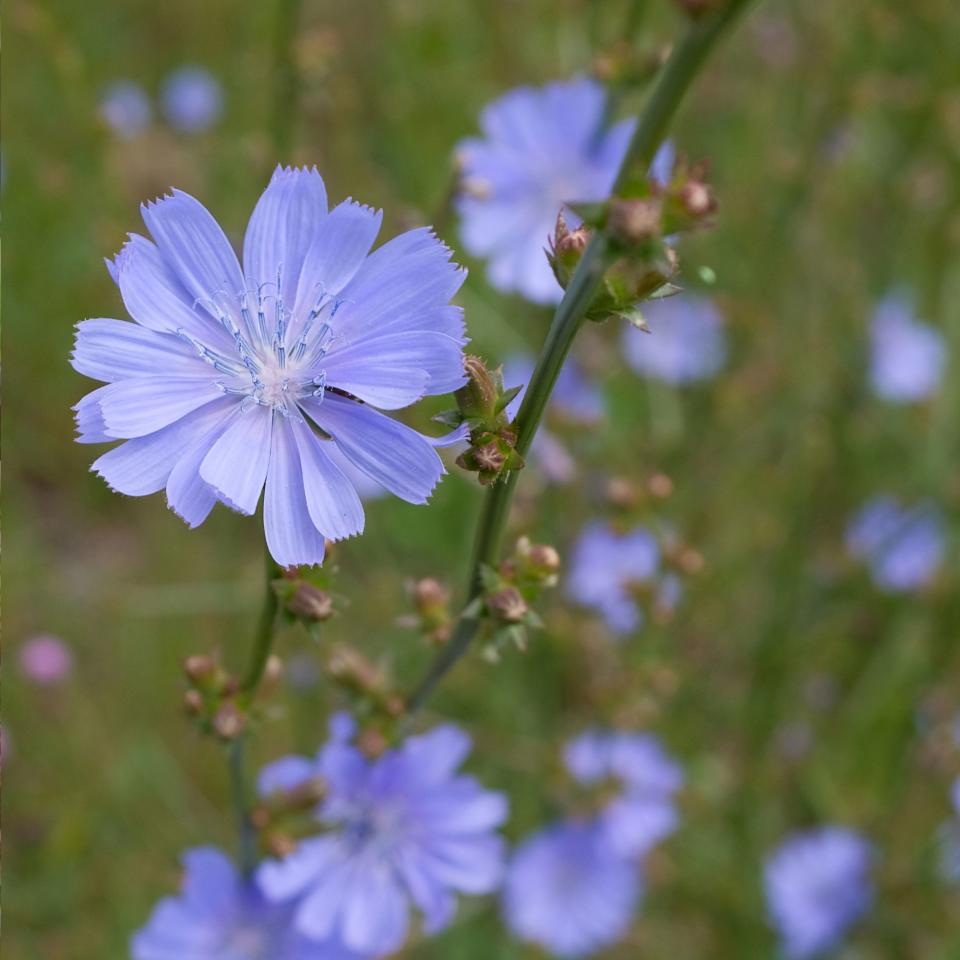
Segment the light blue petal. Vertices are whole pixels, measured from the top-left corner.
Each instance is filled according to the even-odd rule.
[[[307,507],[301,462],[291,423],[283,419],[274,423],[271,454],[264,499],[264,526],[267,544],[274,560],[282,567],[321,564],[324,556],[325,537],[314,525]]]
[[[214,490],[200,477],[200,466],[212,446],[220,437],[236,410],[236,401],[225,399],[222,418],[208,431],[201,435],[185,449],[171,471],[166,483],[167,506],[191,528],[195,528],[205,521],[218,499]]]
[[[411,503],[425,503],[445,470],[433,447],[419,433],[360,403],[328,394],[322,403],[308,401],[303,406],[321,428],[332,436],[346,457],[357,467],[398,497]]]
[[[306,314],[322,294],[330,296],[337,294],[347,285],[361,266],[378,234],[382,220],[382,211],[377,211],[347,199],[333,209],[318,228],[304,260],[297,290],[295,311],[298,316]]]
[[[240,325],[239,306],[244,287],[244,279],[234,251],[219,224],[200,202],[185,192],[174,189],[171,195],[141,206],[142,216],[164,259],[191,296],[216,315],[213,304],[224,310]]]
[[[283,168],[278,166],[267,188],[259,199],[248,224],[243,247],[243,268],[247,284],[255,291],[259,284],[274,284],[280,267],[283,299],[289,310],[294,305],[298,283],[305,258],[313,240],[327,214],[327,197],[323,180],[316,168]]]
[[[402,945],[406,936],[409,914],[406,898],[396,880],[385,866],[359,871],[353,879],[352,888],[344,903],[342,937],[346,945],[364,955],[381,955],[395,951]]]
[[[174,466],[183,455],[184,447],[198,436],[202,437],[228,416],[234,404],[222,396],[213,402],[150,435],[130,440],[105,453],[91,465],[91,470],[99,474],[113,490],[132,496],[148,495],[163,489]]]
[[[108,319],[89,319],[78,324],[72,362],[74,369],[86,376],[99,380],[110,382],[121,379],[154,376],[159,369],[173,376],[207,375],[208,369],[191,345],[173,334],[159,333],[130,322]]]
[[[164,259],[156,245],[146,238],[132,233],[129,240],[116,257],[115,270],[117,281],[126,309],[135,321],[148,328],[159,332],[174,333],[180,328],[199,342],[224,349],[233,350],[233,341],[217,321],[203,308],[193,305],[195,300]]]
[[[239,412],[202,461],[199,472],[202,479],[216,490],[219,499],[238,512],[248,515],[254,514],[266,478],[271,450],[271,435],[274,418],[273,410],[258,406],[251,409]]]
[[[144,437],[173,423],[192,411],[214,400],[223,398],[223,393],[210,376],[185,378],[153,376],[122,380],[108,385],[98,399],[107,434],[114,439],[124,439]]]
[[[351,482],[328,457],[325,448],[336,448],[334,443],[320,440],[306,422],[295,422],[291,424],[300,457],[304,491],[310,517],[315,527],[327,538],[336,541],[362,533],[364,525],[364,511],[357,492]]]
[[[266,859],[256,872],[256,885],[268,899],[275,902],[284,902],[300,896],[319,878],[325,877],[336,868],[339,847],[337,839],[331,835],[301,841],[293,851],[281,860]],[[329,929],[321,935],[328,935]]]
[[[260,797],[265,797],[273,793],[293,790],[316,777],[318,773],[315,762],[308,758],[294,755],[289,755],[272,762],[261,769],[257,778],[257,791]]]
[[[340,388],[381,409],[399,409],[416,401],[426,393],[436,395],[453,392],[465,383],[462,343],[442,333],[417,330],[398,333],[391,333],[358,340],[339,350],[334,346],[324,361],[328,384]]]
[[[78,433],[76,440],[80,443],[98,443],[109,442],[114,439],[107,432],[99,402],[105,394],[107,387],[101,387],[86,395],[72,408],[75,412],[75,421]]]

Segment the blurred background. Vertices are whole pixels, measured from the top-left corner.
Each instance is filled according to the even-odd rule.
[[[513,800],[508,834],[517,838],[561,811],[567,789],[558,754],[562,739],[596,722],[656,732],[687,770],[680,829],[648,862],[647,895],[633,932],[609,957],[754,958],[775,955],[762,904],[761,864],[788,831],[824,821],[854,825],[877,845],[877,901],[842,955],[869,959],[960,957],[960,892],[949,883],[950,785],[960,772],[960,578],[956,572],[960,490],[960,78],[956,10],[950,0],[859,0],[830,4],[767,0],[756,5],[697,82],[673,132],[678,151],[709,162],[720,206],[715,228],[682,242],[682,285],[712,300],[723,316],[727,358],[716,376],[682,387],[631,370],[612,324],[586,331],[574,353],[604,394],[602,427],[555,427],[578,467],[576,484],[553,484],[536,463],[522,479],[513,527],[568,554],[583,524],[594,518],[667,524],[704,560],[673,611],[651,611],[644,628],[617,643],[597,615],[572,605],[562,584],[544,604],[545,629],[494,665],[472,655],[443,686],[424,719],[454,718],[476,737],[472,768]],[[125,313],[103,264],[140,225],[138,205],[175,184],[201,198],[236,242],[275,162],[318,164],[333,202],[349,195],[385,210],[382,239],[412,225],[435,221],[457,251],[456,219],[442,216],[456,141],[476,132],[480,107],[512,86],[570,77],[610,58],[636,5],[635,45],[652,57],[678,35],[683,18],[667,0],[305,0],[286,46],[285,1],[7,2],[3,167],[6,448],[4,776],[6,780],[6,947],[9,960],[120,958],[156,900],[176,887],[180,850],[209,842],[234,849],[225,767],[216,744],[200,739],[182,714],[182,658],[215,647],[236,667],[246,658],[262,590],[261,524],[219,508],[200,530],[190,531],[166,509],[163,497],[119,498],[88,470],[95,449],[74,444],[71,405],[93,386],[68,366],[75,322]],[[337,694],[323,675],[329,644],[349,642],[409,682],[432,655],[423,638],[396,622],[411,606],[405,582],[429,575],[460,591],[480,488],[455,467],[426,509],[387,499],[367,503],[367,535],[335,548],[341,610],[317,643],[295,628],[279,637],[288,673],[276,716],[253,744],[254,762],[318,747]],[[844,545],[849,518],[876,494],[937,504],[945,552],[917,589],[888,591]],[[897,291],[941,335],[948,359],[937,387],[915,403],[884,401],[870,386],[870,320],[881,299]],[[481,266],[457,255],[472,271],[460,295],[474,349],[495,362],[540,345],[550,313],[490,289]],[[449,932],[405,950],[404,957],[451,960],[537,957],[503,933],[493,902],[465,904]],[[420,427],[443,403],[416,411]]]

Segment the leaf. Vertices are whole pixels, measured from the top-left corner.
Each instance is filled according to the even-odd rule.
[[[641,311],[638,305],[628,309],[616,312],[615,316],[625,320],[633,326],[645,333],[651,332]]]

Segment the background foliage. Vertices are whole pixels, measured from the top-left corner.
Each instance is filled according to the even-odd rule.
[[[947,0],[860,0],[831,4],[766,0],[722,49],[682,112],[675,140],[692,158],[710,157],[721,207],[718,228],[684,244],[685,284],[696,288],[699,266],[712,267],[732,343],[730,363],[716,383],[683,391],[641,381],[621,365],[615,329],[590,329],[575,353],[602,381],[611,408],[605,429],[569,440],[586,465],[580,490],[544,488],[532,471],[522,479],[515,528],[566,549],[584,519],[606,513],[605,476],[668,473],[677,489],[662,511],[707,558],[674,621],[614,647],[597,622],[553,597],[529,652],[490,666],[475,656],[460,666],[432,705],[432,715],[455,718],[475,733],[477,768],[514,799],[510,831],[517,836],[561,808],[558,738],[599,720],[647,727],[661,734],[689,771],[681,830],[650,862],[649,893],[633,937],[610,957],[771,957],[759,882],[761,859],[789,828],[832,819],[863,828],[880,847],[879,900],[849,956],[947,958],[960,954],[959,899],[936,878],[936,834],[960,757],[946,730],[960,707],[959,600],[956,534],[960,501],[960,381],[949,373],[936,400],[920,409],[883,406],[865,388],[866,321],[875,300],[904,285],[960,353],[960,77],[954,5]],[[55,690],[27,685],[8,667],[5,773],[16,786],[6,802],[6,949],[11,960],[124,957],[129,933],[175,883],[178,851],[209,840],[233,848],[224,766],[215,746],[199,741],[181,715],[179,662],[188,653],[218,645],[229,663],[243,662],[260,596],[260,524],[218,509],[201,532],[189,532],[156,497],[120,500],[87,471],[92,449],[73,445],[70,407],[89,387],[67,364],[75,321],[123,313],[102,262],[138,224],[137,204],[175,184],[201,197],[237,239],[272,166],[274,6],[272,2],[8,2],[4,163],[7,455],[5,625],[8,652],[39,631],[61,635],[76,654],[73,677]],[[432,217],[446,191],[452,145],[475,130],[478,108],[508,87],[582,72],[618,35],[630,4],[621,0],[307,0],[294,46],[302,90],[290,161],[317,163],[335,200],[349,194],[385,210],[384,237]],[[323,634],[384,658],[401,678],[415,676],[430,652],[394,619],[407,608],[404,578],[437,574],[459,589],[480,491],[455,471],[426,510],[391,500],[369,505],[366,536],[337,548],[338,589],[351,603]],[[941,499],[954,530],[944,574],[921,598],[885,599],[842,553],[845,518],[870,494],[883,490]],[[100,124],[96,103],[105,84],[129,76],[155,95],[164,74],[186,61],[209,66],[225,84],[227,113],[213,132],[187,139],[156,123],[142,137],[120,142]],[[492,293],[476,263],[461,297],[475,348],[493,359],[541,342],[546,313]],[[445,936],[406,951],[411,958],[521,958],[534,954],[506,940],[491,905],[471,904]],[[289,706],[255,744],[257,760],[318,745],[333,693],[322,683],[286,696]],[[664,0],[651,0],[637,42],[653,51],[676,34],[680,18]],[[294,629],[280,638],[281,655],[320,664],[323,651]]]

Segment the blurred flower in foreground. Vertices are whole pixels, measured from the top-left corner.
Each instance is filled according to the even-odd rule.
[[[221,228],[201,204],[181,190],[141,208],[156,243],[134,234],[110,267],[134,323],[104,318],[79,323],[72,365],[82,374],[108,382],[75,405],[80,443],[128,440],[99,458],[92,466],[115,491],[139,497],[165,489],[169,506],[192,527],[204,522],[217,500],[242,514],[254,514],[264,486],[264,525],[270,553],[281,566],[322,562],[325,538],[340,540],[363,530],[364,513],[353,484],[325,453],[332,445],[361,472],[404,501],[424,504],[445,471],[432,441],[379,411],[403,408],[428,395],[448,393],[464,383],[462,310],[448,303],[465,276],[428,228],[408,231],[369,253],[380,226],[381,214],[348,199],[328,213],[324,183],[316,170],[278,168],[252,215],[245,235],[242,270]]]
[[[908,301],[903,296],[888,296],[876,307],[871,324],[871,359],[870,376],[873,389],[880,398],[897,403],[910,403],[926,399],[935,393],[941,381],[946,362],[946,345],[942,334],[936,328],[916,319]]]
[[[642,893],[638,867],[614,852],[606,841],[605,829],[598,821],[558,823],[534,834],[518,847],[510,864],[502,897],[507,926],[521,939],[535,943],[560,957],[582,957],[622,939],[628,929]]]
[[[266,902],[253,883],[245,882],[227,857],[214,847],[190,850],[183,856],[184,878],[180,896],[163,900],[156,907],[149,921],[131,940],[132,960],[351,960],[355,955],[335,944],[324,944],[309,940],[296,932],[291,922],[292,907],[276,907]]]
[[[55,684],[65,679],[71,671],[73,663],[72,653],[63,641],[53,635],[38,635],[27,640],[19,650],[19,661],[22,672],[29,679],[39,684]]]
[[[575,361],[569,359],[561,370],[552,394],[549,411],[555,419],[569,422],[584,427],[603,420],[605,410],[603,395],[598,386],[587,378]],[[535,436],[531,452],[548,480],[558,484],[572,481],[577,473],[575,460],[561,440],[547,428],[541,428]],[[522,389],[506,408],[511,421],[516,417],[534,368],[533,359],[527,355],[514,355],[503,363],[503,381],[507,388],[522,384]]]
[[[131,81],[122,80],[114,83],[105,90],[100,102],[100,115],[112,131],[123,139],[131,139],[146,129],[151,120],[152,111],[149,99],[142,88]]]
[[[679,599],[676,578],[668,575],[658,580],[660,550],[655,536],[646,527],[638,527],[627,534],[619,534],[600,522],[592,522],[585,527],[575,546],[567,586],[568,593],[578,604],[598,610],[614,634],[625,635],[639,628],[643,622],[643,613],[637,597],[638,592],[649,591],[654,602],[671,608]]]
[[[275,901],[299,900],[293,923],[303,934],[318,939],[336,938],[360,953],[380,955],[399,949],[406,937],[412,901],[423,913],[425,931],[432,934],[450,923],[456,908],[455,892],[482,894],[495,890],[502,876],[503,844],[495,830],[508,815],[504,796],[484,789],[473,778],[455,773],[470,749],[470,739],[456,727],[446,726],[408,740],[371,761],[345,739],[349,731],[338,731],[320,753],[312,772],[325,780],[327,792],[316,817],[327,832],[304,840],[284,859],[266,861],[259,870],[258,878],[266,896]],[[311,773],[309,762],[300,760],[304,777]]]
[[[483,137],[460,142],[457,156],[462,167],[463,189],[458,201],[463,246],[473,255],[489,258],[488,277],[492,286],[504,292],[517,292],[535,303],[558,303],[563,293],[544,254],[548,237],[552,235],[560,211],[569,202],[597,202],[608,198],[629,144],[635,122],[626,119],[607,130],[603,128],[607,95],[604,87],[591,79],[581,78],[537,88],[517,87],[484,108],[479,121]],[[666,144],[652,165],[652,175],[666,179],[672,166],[672,148]],[[567,222],[573,228],[581,221],[566,207]]]
[[[623,350],[628,364],[639,374],[674,385],[682,385],[709,379],[717,374],[725,362],[727,353],[722,316],[715,306],[705,298],[683,294],[644,303],[643,315],[649,327],[650,333],[639,331],[628,325],[623,330]]]
[[[220,120],[223,108],[223,94],[221,82],[209,71],[199,66],[186,66],[173,71],[167,78],[160,93],[164,115],[172,126],[185,133],[201,133]]]
[[[780,935],[784,953],[793,960],[812,957],[837,945],[847,931],[872,903],[873,893],[869,872],[873,859],[872,848],[860,835],[846,828],[830,826],[793,835],[784,842],[768,860],[764,870],[765,891],[771,920]]]
[[[587,731],[568,743],[564,755],[566,765],[572,776],[584,785],[593,785],[613,777],[621,789],[605,806],[598,821],[612,850],[626,859],[646,855],[654,846],[673,832],[679,822],[673,797],[683,784],[683,771],[653,735],[617,732]]]
[[[942,516],[935,504],[925,501],[910,507],[904,507],[892,496],[878,496],[871,500],[853,517],[846,531],[846,545],[851,555],[867,563],[874,581],[881,589],[892,592],[903,592],[922,587],[934,577],[942,561],[945,545]]]

